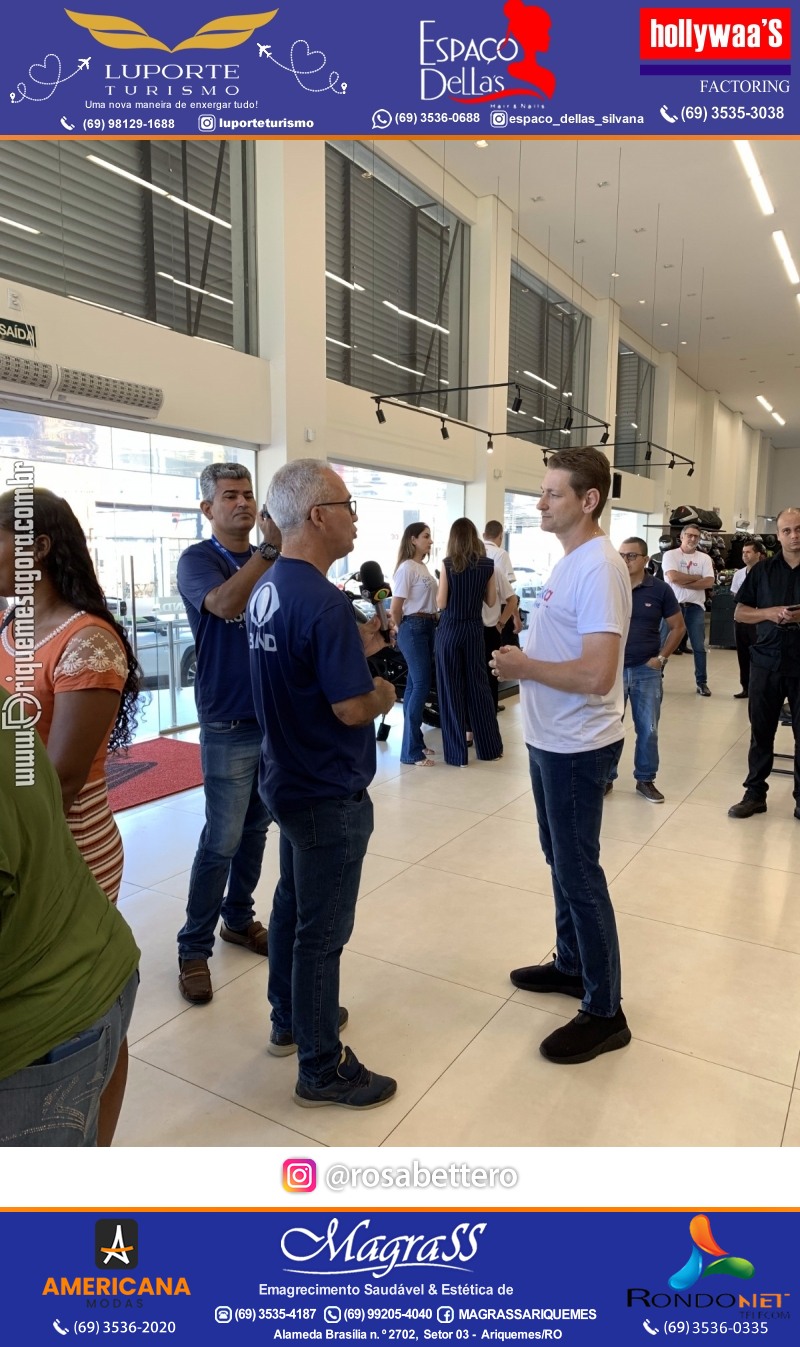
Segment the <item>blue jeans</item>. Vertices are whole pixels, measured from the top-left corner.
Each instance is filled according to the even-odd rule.
[[[127,1035],[140,977],[136,970],[111,1006],[84,1031],[54,1048],[42,1058],[0,1082],[0,1147],[96,1146],[100,1098],[113,1073],[121,1044]]]
[[[625,703],[630,703],[635,732],[634,777],[637,781],[654,782],[659,767],[658,738],[658,727],[663,696],[663,673],[644,664],[625,668],[623,672]],[[615,770],[612,780],[616,778]]]
[[[333,1078],[341,1056],[338,1022],[340,957],[352,932],[363,861],[373,829],[373,805],[365,789],[351,798],[310,801],[305,808],[286,811],[277,808],[274,816],[280,828],[280,879],[275,892],[269,928],[269,965],[268,996],[272,1009],[272,1025],[277,1032],[290,1032],[298,1048],[298,1080],[313,1088],[325,1085]]]
[[[191,872],[185,924],[178,935],[179,959],[211,958],[214,934],[220,915],[231,930],[243,931],[254,919],[253,891],[259,879],[267,830],[271,817],[258,794],[258,774],[261,745],[260,729],[254,720],[203,724],[200,733],[202,770],[204,777],[206,819]]]
[[[532,784],[542,849],[551,871],[556,917],[556,968],[567,975],[582,976],[585,990],[582,1009],[600,1017],[613,1017],[619,1008],[621,997],[620,955],[614,913],[600,859],[600,832],[605,788],[619,762],[623,740],[609,746],[579,754],[556,754],[528,746]]]
[[[699,686],[707,682],[707,667],[705,643],[705,611],[704,606],[690,602],[680,604],[693,654],[696,684]]]
[[[406,661],[408,668],[408,677],[403,699],[404,724],[400,760],[406,764],[418,763],[424,756],[424,742],[421,727],[425,704],[430,692],[433,676],[434,641],[436,624],[430,617],[411,616],[403,618],[397,632],[397,644]]]

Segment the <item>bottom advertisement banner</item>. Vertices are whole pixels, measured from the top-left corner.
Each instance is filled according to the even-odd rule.
[[[787,1345],[798,1340],[797,1254],[800,1219],[796,1211],[710,1210],[488,1210],[309,1210],[289,1211],[7,1211],[0,1214],[3,1343],[50,1344],[62,1337],[139,1337],[197,1344],[224,1342],[353,1344],[522,1344],[539,1342],[619,1346],[658,1338],[759,1337]]]

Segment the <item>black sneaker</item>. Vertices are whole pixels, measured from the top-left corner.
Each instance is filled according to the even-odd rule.
[[[581,999],[584,995],[583,977],[564,974],[557,969],[554,956],[552,963],[518,968],[510,972],[510,979],[515,986],[524,990],[537,993],[555,992]]]
[[[312,1088],[298,1081],[293,1100],[300,1106],[309,1108],[333,1105],[356,1109],[367,1109],[379,1106],[389,1101],[397,1092],[397,1082],[391,1078],[370,1071],[360,1063],[349,1047],[344,1047],[336,1073],[332,1081],[323,1087]]]
[[[278,1057],[288,1056],[297,1052],[297,1045],[294,1041],[291,1032],[284,1032],[276,1031],[273,1027],[267,1047],[268,1054]],[[347,1025],[349,1017],[348,1010],[343,1007],[339,1007],[339,1014],[338,1027],[340,1032]]]
[[[749,699],[749,690],[743,690],[733,695],[734,699]]]
[[[756,814],[765,813],[767,810],[767,805],[765,800],[759,799],[746,794],[740,802],[730,807],[728,811],[728,816],[734,818],[748,818]]]
[[[697,693],[702,697],[710,697],[712,694],[707,684],[703,683],[697,685]]]
[[[540,1052],[547,1060],[559,1064],[576,1064],[590,1061],[600,1054],[622,1048],[631,1042],[631,1033],[621,1007],[612,1018],[604,1018],[582,1011],[571,1021],[548,1036],[540,1045]]]
[[[651,803],[663,803],[665,797],[655,786],[654,782],[638,781],[636,785],[636,792]]]

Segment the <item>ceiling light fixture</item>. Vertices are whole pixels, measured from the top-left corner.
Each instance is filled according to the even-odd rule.
[[[778,414],[778,413],[773,411],[772,414],[773,417],[779,425],[783,426],[786,424],[785,419]]]
[[[327,278],[353,291],[364,292],[364,287],[352,282],[350,282],[334,273],[326,270],[325,275]]]
[[[170,194],[164,189],[146,180],[131,173],[110,161],[93,154],[87,154],[87,159],[111,172],[123,177],[152,192],[157,195],[168,198]]]
[[[611,272],[611,277],[616,279],[619,278],[620,274],[621,273],[615,272]]]
[[[215,299],[223,303],[233,306],[234,301],[210,291],[181,280],[166,272],[160,271],[156,274],[170,281],[175,285]]]
[[[376,407],[376,416],[378,423],[382,425],[386,422],[386,418],[385,414],[382,409],[380,401],[378,401]]]
[[[6,217],[0,216],[0,223],[34,235],[38,235],[42,232],[39,230]]]
[[[475,142],[477,147],[482,149],[488,147],[489,142],[484,139]]]
[[[519,413],[522,406],[522,399],[521,390],[519,385],[515,385],[516,391],[516,395],[512,402],[511,410],[515,413]]]
[[[441,435],[443,440],[449,440],[449,432],[445,423],[445,419],[442,417],[441,424]]]
[[[600,444],[605,445],[608,443],[610,434],[608,425],[606,425],[603,433],[600,438]]]
[[[774,215],[774,208],[763,180],[756,160],[749,141],[734,140],[734,146],[744,167],[761,210],[764,215]]]
[[[406,367],[376,353],[372,353],[372,357],[380,362],[402,370],[424,380],[426,376],[422,372]]]
[[[487,441],[487,446],[486,450],[487,454],[492,454],[494,449],[492,437],[490,436]]]
[[[659,325],[663,328],[669,327],[669,323],[666,321],[663,322]]]
[[[431,329],[439,331],[446,335],[449,335],[449,330],[441,325],[427,320],[409,312],[403,310],[393,303],[383,299],[382,304],[394,311],[399,315],[407,318]]]
[[[692,477],[694,474],[695,469],[694,467],[694,463],[692,463],[688,471],[687,476],[688,477]]]
[[[573,409],[569,408],[565,419],[564,426],[564,430],[568,432],[571,430],[573,423],[573,415],[572,410]]]
[[[756,395],[756,401],[760,403],[764,409],[768,412],[773,412],[773,405],[768,402],[762,395]]]
[[[673,457],[667,466],[670,470],[674,469],[675,465],[675,461],[674,457]]]
[[[179,205],[183,208],[191,212],[220,225],[228,230],[232,229],[231,223],[173,194],[166,194],[169,200]]]
[[[554,390],[556,389],[556,385],[542,377],[524,368],[523,373],[529,377],[543,384],[547,387]]]
[[[776,247],[783,263],[788,278],[791,284],[795,285],[800,284],[800,278],[790,250],[783,231],[774,231],[772,235]]]
[[[645,461],[649,462],[652,458],[652,450],[649,444],[645,454]]]

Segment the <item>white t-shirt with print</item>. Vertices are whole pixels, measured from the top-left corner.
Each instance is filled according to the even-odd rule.
[[[550,662],[567,662],[581,657],[583,636],[608,632],[620,636],[617,672],[613,686],[607,695],[563,692],[532,680],[520,680],[520,693],[525,743],[548,752],[571,754],[605,747],[623,738],[623,659],[631,613],[631,585],[625,564],[607,537],[589,540],[558,561],[539,596],[533,601],[524,650],[528,658]]]
[[[713,578],[715,573],[712,559],[698,548],[694,553],[684,553],[679,547],[663,553],[662,564],[664,579],[669,583],[667,576],[670,571],[682,572],[688,576],[701,576],[705,578]],[[671,587],[679,603],[690,602],[705,608],[707,590],[689,589],[672,582]]]
[[[411,616],[420,613],[437,614],[437,582],[424,563],[406,559],[397,569],[392,580],[393,596],[404,600],[403,617]]]

